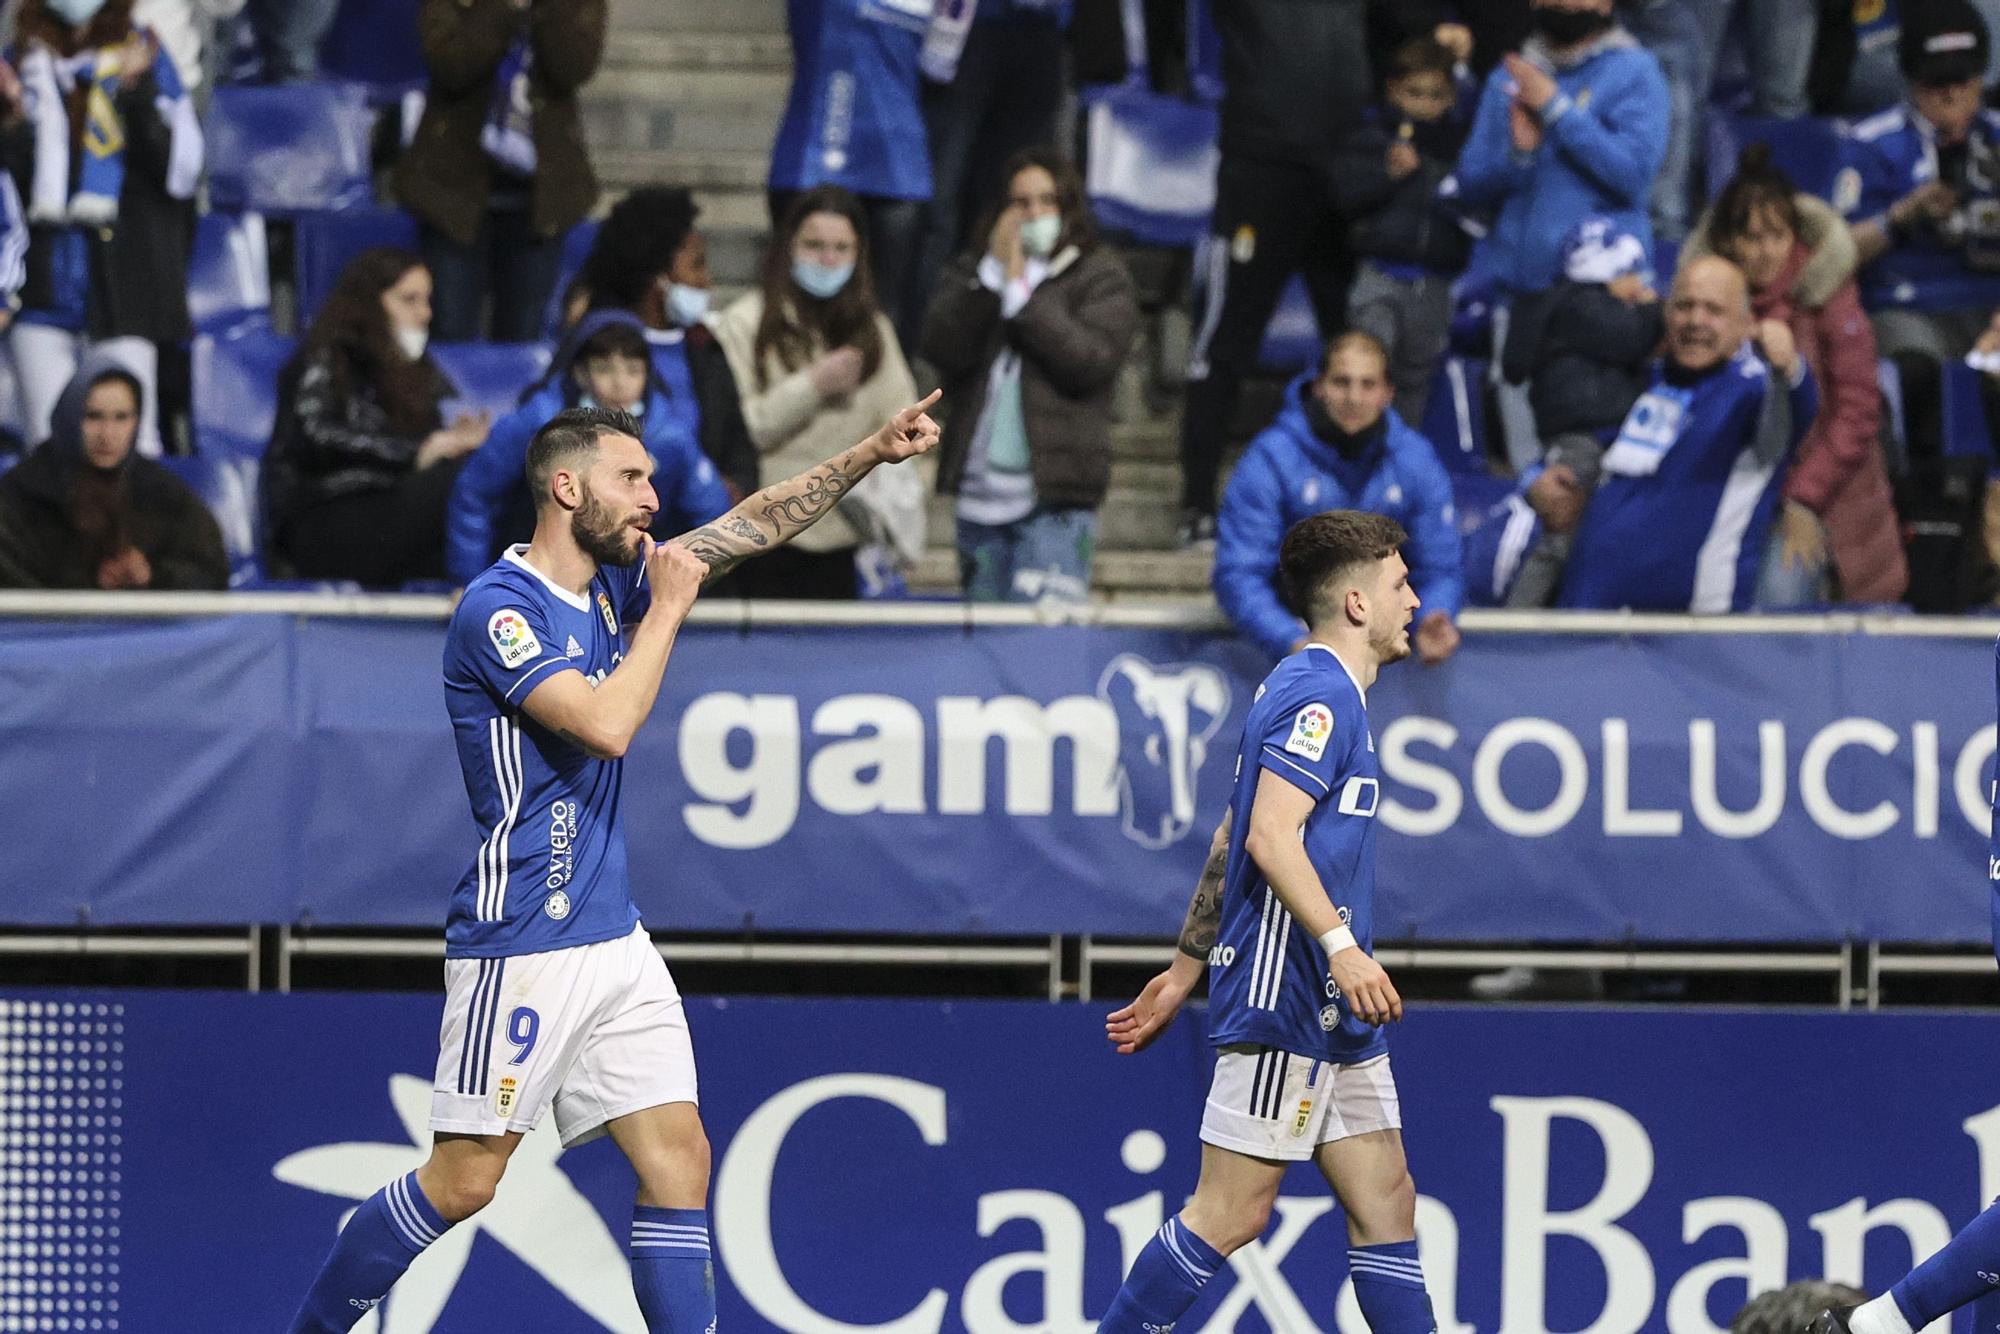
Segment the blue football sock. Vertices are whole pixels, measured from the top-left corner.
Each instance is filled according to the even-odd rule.
[[[650,1334],[706,1334],[716,1326],[716,1302],[706,1209],[676,1209],[636,1205],[629,1252],[635,1292]]]
[[[1910,1330],[1919,1330],[1931,1322],[1995,1290],[1991,1275],[2000,1274],[2000,1201],[1973,1219],[1939,1252],[1915,1268],[1888,1294]]]
[[[1356,1298],[1372,1334],[1434,1334],[1436,1325],[1419,1262],[1416,1240],[1349,1249],[1348,1260]]]
[[[1225,1262],[1225,1258],[1176,1217],[1170,1218],[1141,1252],[1099,1326],[1099,1334],[1166,1334],[1192,1304],[1205,1284]]]
[[[415,1171],[395,1180],[362,1203],[342,1230],[291,1327],[292,1334],[320,1334],[348,1330],[387,1294],[416,1258],[449,1227],[420,1190]]]

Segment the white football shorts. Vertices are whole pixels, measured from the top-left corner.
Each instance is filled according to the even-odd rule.
[[[531,1130],[553,1103],[558,1131],[565,1147],[597,1138],[609,1121],[648,1107],[699,1100],[692,1048],[682,997],[642,924],[625,938],[507,958],[446,960],[447,990],[430,1122],[433,1131],[486,1135]]]
[[[1340,1065],[1265,1047],[1228,1047],[1219,1051],[1200,1130],[1202,1142],[1262,1159],[1298,1161],[1310,1158],[1320,1145],[1373,1132],[1401,1128],[1400,1103],[1386,1053],[1354,1065]]]

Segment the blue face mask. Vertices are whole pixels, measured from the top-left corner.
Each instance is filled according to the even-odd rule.
[[[666,311],[671,322],[677,327],[688,328],[701,323],[709,312],[712,294],[710,289],[693,287],[671,282],[666,285]]]
[[[72,27],[81,27],[88,23],[103,7],[105,0],[48,0],[48,8],[59,18]]]
[[[844,289],[854,274],[855,264],[851,262],[842,265],[830,266],[804,260],[795,260],[792,269],[792,277],[797,286],[811,296],[823,300],[830,299]]]

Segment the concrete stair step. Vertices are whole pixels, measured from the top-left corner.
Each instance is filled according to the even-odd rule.
[[[782,34],[787,30],[784,0],[623,0],[611,6],[610,47],[638,34],[733,33]]]
[[[772,31],[687,31],[639,30],[614,35],[606,48],[597,79],[628,69],[650,70],[656,74],[697,69],[716,69],[788,72],[792,60],[789,36],[782,24]]]
[[[1109,600],[1168,598],[1204,598],[1209,594],[1212,551],[1099,551],[1093,566],[1093,590]],[[956,552],[949,547],[935,546],[927,550],[909,580],[912,588],[929,593],[954,593],[960,585]]]
[[[593,148],[707,154],[754,154],[768,159],[789,86],[789,72],[768,73],[710,69],[661,72],[634,69],[598,82],[582,106],[586,135]],[[661,96],[663,86],[673,91],[670,98]]]
[[[1152,551],[1172,548],[1176,545],[1179,519],[1178,480],[1170,493],[1115,483],[1099,511],[1098,547],[1103,551]],[[954,500],[947,496],[933,496],[927,510],[928,530],[933,543],[949,543],[955,530]]]

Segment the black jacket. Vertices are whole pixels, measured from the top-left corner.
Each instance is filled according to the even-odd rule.
[[[280,374],[274,433],[262,469],[263,502],[270,531],[275,537],[293,513],[329,500],[392,488],[411,469],[427,435],[443,426],[441,403],[456,390],[428,356],[422,363],[431,382],[431,411],[419,432],[405,435],[393,428],[387,412],[362,373],[351,373],[344,386],[336,371],[334,351],[324,350],[297,356]]]
[[[1439,187],[1453,172],[1466,127],[1450,123],[1416,127],[1412,143],[1419,153],[1419,169],[1398,182],[1390,177],[1386,163],[1387,150],[1400,136],[1401,124],[1378,109],[1365,125],[1347,135],[1337,151],[1334,189],[1344,211],[1354,218],[1348,239],[1354,254],[1388,262],[1420,265],[1437,273],[1456,276],[1469,260],[1472,239],[1459,224],[1459,212],[1439,196]]]
[[[1647,383],[1649,366],[1664,332],[1660,302],[1628,306],[1599,285],[1566,281],[1516,302],[1510,315],[1501,371],[1510,383],[1527,382],[1538,432],[1546,444],[1559,434],[1579,432],[1598,435],[1616,431]]]

